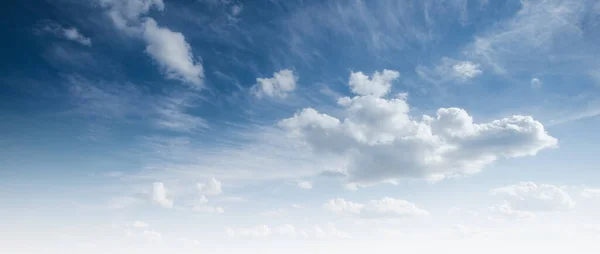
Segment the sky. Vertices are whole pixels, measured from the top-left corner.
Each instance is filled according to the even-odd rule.
[[[597,253],[600,236],[600,159],[598,155],[600,116],[600,2],[593,0],[346,0],[303,1],[181,0],[36,0],[2,2],[0,82],[0,253],[430,253]]]

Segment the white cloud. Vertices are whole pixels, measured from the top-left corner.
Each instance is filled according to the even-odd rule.
[[[147,241],[155,243],[160,242],[162,242],[163,238],[162,234],[156,231],[152,230],[146,230],[142,232],[142,234]]]
[[[173,206],[173,200],[168,197],[168,193],[167,190],[162,182],[154,182],[153,185],[151,197],[153,202],[157,204],[166,208],[172,208]]]
[[[567,192],[562,188],[553,185],[543,184],[538,185],[532,182],[520,182],[520,183],[490,190],[490,194],[500,196],[505,196],[511,198],[510,202],[510,206],[517,210],[526,211],[560,211],[569,210],[575,207],[575,202]]]
[[[295,90],[297,84],[298,78],[292,70],[287,69],[283,69],[278,72],[274,73],[272,78],[256,78],[257,82],[251,89],[252,93],[259,98],[266,96],[270,97],[283,98],[287,97],[288,93],[289,93]]]
[[[63,33],[66,38],[70,40],[75,41],[83,45],[87,46],[91,46],[92,44],[91,39],[81,34],[77,29],[73,27],[74,28],[69,28],[63,29]]]
[[[542,81],[537,78],[533,78],[531,81],[531,84],[532,88],[537,89],[541,88],[543,83],[542,82]]]
[[[141,17],[147,14],[152,9],[163,11],[165,7],[163,0],[99,0],[99,2],[102,7],[107,8],[107,13],[113,23],[117,28],[130,33],[136,33],[139,26]]]
[[[146,52],[156,61],[166,74],[167,78],[172,79],[180,80],[193,86],[199,88],[203,86],[204,71],[202,66],[193,56],[191,47],[181,33],[172,31],[167,28],[159,27],[154,19],[148,18],[143,26],[144,30],[143,35],[143,39],[147,42]]]
[[[172,95],[167,97],[155,104],[156,113],[158,117],[155,119],[155,123],[158,127],[174,131],[183,132],[192,132],[199,129],[207,129],[209,126],[206,120],[189,112],[189,109],[196,105],[190,102],[193,98],[188,95]]]
[[[149,224],[145,222],[141,221],[137,221],[137,220],[133,222],[132,226],[135,228],[148,228],[149,226]]]
[[[473,63],[469,61],[463,61],[465,62],[460,62],[452,66],[455,73],[461,77],[468,78],[473,78],[476,76],[480,75],[482,72],[479,66],[479,65]]]
[[[218,195],[222,193],[222,186],[221,182],[214,178],[210,178],[206,183],[199,183],[197,184],[197,188],[202,195],[206,195],[213,196]]]
[[[415,70],[422,79],[434,84],[441,84],[453,81],[463,82],[474,78],[484,73],[479,64],[469,61],[461,61],[446,57],[443,57],[438,64],[434,67],[417,66]]]
[[[371,200],[365,204],[361,204],[348,201],[339,198],[330,200],[322,206],[325,209],[331,211],[337,214],[348,214],[359,215],[370,218],[385,218],[402,217],[428,215],[428,212],[419,208],[414,204],[404,200],[400,200],[387,197],[380,200]]]
[[[489,207],[489,210],[494,213],[498,214],[506,218],[513,219],[530,219],[535,217],[535,214],[531,212],[515,210],[510,204],[507,200]]]
[[[307,181],[299,181],[297,185],[299,188],[306,189],[312,189],[313,186],[311,182]]]
[[[535,155],[541,150],[557,146],[557,139],[548,134],[541,123],[528,116],[516,115],[486,123],[474,123],[473,119],[465,110],[458,108],[438,108],[436,117],[424,116],[420,119],[409,115],[410,108],[406,101],[405,95],[387,99],[371,95],[359,95],[351,98],[346,97],[339,99],[338,103],[345,111],[341,119],[321,113],[311,108],[305,108],[290,118],[280,121],[277,125],[290,133],[290,137],[306,142],[312,149],[315,156],[340,156],[346,158],[344,171],[350,182],[370,184],[402,178],[422,178],[439,180],[451,176],[472,174],[501,158],[509,158]],[[389,90],[378,91],[376,95],[386,94]]]
[[[390,84],[400,76],[399,72],[392,70],[388,70],[386,69],[381,72],[375,72],[371,78],[365,75],[361,72],[351,72],[349,80],[349,85],[352,92],[358,95],[366,96],[367,95],[371,95],[375,97],[381,97],[387,94],[390,91],[392,84]]]
[[[356,203],[339,198],[335,199],[333,199],[328,201],[328,202],[323,205],[323,208],[337,214],[349,213],[352,214],[360,214],[360,213],[364,206],[363,204]]]

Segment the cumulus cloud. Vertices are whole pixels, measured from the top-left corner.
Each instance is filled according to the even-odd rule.
[[[204,72],[203,67],[195,58],[192,53],[191,47],[185,39],[184,35],[178,32],[174,32],[164,27],[159,27],[156,21],[150,18],[144,24],[143,38],[147,44],[146,51],[161,67],[168,78],[182,81],[200,89],[204,76]]]
[[[382,218],[405,217],[427,215],[428,212],[419,208],[414,204],[407,201],[386,197],[380,200],[372,200],[364,204],[356,203],[344,200],[339,198],[330,200],[322,206],[323,208],[337,214],[345,214],[360,215],[364,217],[375,218]]]
[[[192,210],[195,212],[206,213],[214,213],[221,214],[225,212],[223,208],[222,207],[206,205],[196,205],[198,206],[194,206]]]
[[[399,72],[387,69],[382,72],[375,72],[371,78],[365,75],[361,72],[351,72],[349,80],[349,85],[352,92],[358,95],[371,95],[375,97],[381,97],[387,94],[390,90],[392,85],[391,83],[399,77]]]
[[[312,187],[313,187],[311,182],[307,181],[299,181],[297,184],[298,187],[302,189],[312,189]]]
[[[421,78],[433,84],[440,84],[453,81],[462,82],[472,79],[484,73],[479,64],[469,61],[462,61],[446,57],[443,57],[437,65],[433,67],[417,66],[416,71]]]
[[[257,82],[251,89],[252,93],[259,98],[266,97],[285,98],[291,92],[295,90],[298,78],[293,71],[288,69],[285,69],[278,72],[274,73],[272,78],[256,78]]]
[[[386,89],[370,91],[353,89],[357,95],[353,97],[343,97],[338,100],[338,104],[344,110],[342,119],[321,113],[311,107],[303,109],[290,118],[282,120],[277,124],[289,133],[290,137],[299,139],[308,144],[316,156],[334,155],[345,159],[345,166],[343,170],[350,183],[371,184],[403,178],[421,178],[437,180],[452,176],[472,174],[501,158],[510,158],[535,155],[541,150],[557,146],[558,140],[548,134],[541,123],[528,116],[516,115],[485,123],[475,123],[472,117],[465,110],[458,108],[439,108],[435,117],[424,115],[420,119],[410,115],[410,109],[405,95],[389,98],[378,97],[389,93],[390,86],[380,85]],[[376,84],[386,84],[382,81]]]
[[[99,0],[100,5],[107,9],[107,13],[112,22],[117,28],[130,33],[136,33],[141,22],[141,17],[147,14],[152,9],[163,11],[165,7],[163,0]]]
[[[156,204],[162,206],[166,208],[172,208],[173,206],[173,200],[168,197],[168,193],[167,190],[162,182],[154,182],[153,185],[151,196],[152,201]]]
[[[545,184],[541,184],[539,185],[532,182],[521,182],[517,184],[501,187],[490,190],[490,194],[498,196],[503,196],[509,198],[510,204],[511,207],[517,210],[524,211],[560,211],[569,210],[575,207],[575,202],[567,192],[562,188],[553,185]]]
[[[214,178],[210,178],[209,180],[204,183],[198,183],[197,186],[198,191],[203,195],[213,196],[218,195],[222,193],[222,186],[221,182]]]

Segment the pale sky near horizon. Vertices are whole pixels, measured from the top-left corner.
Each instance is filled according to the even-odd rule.
[[[0,48],[3,61],[0,67],[0,253],[442,253],[598,253],[600,236],[600,134],[596,133],[600,122],[600,1],[591,0],[347,0],[304,1],[180,0],[34,0],[3,3]]]

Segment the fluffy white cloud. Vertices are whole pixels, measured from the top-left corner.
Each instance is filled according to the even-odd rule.
[[[361,204],[348,201],[339,198],[337,199],[330,200],[322,206],[325,209],[331,211],[337,214],[347,213],[348,214],[359,215],[371,218],[381,218],[402,217],[426,215],[428,214],[428,212],[419,208],[414,204],[404,200],[400,200],[386,197],[380,200],[372,200],[365,204]]]
[[[115,26],[120,29],[132,33],[136,32],[140,22],[141,16],[145,15],[152,9],[162,11],[165,7],[163,0],[99,0],[100,5],[107,9],[107,13]]]
[[[294,137],[306,142],[317,156],[333,155],[346,158],[344,172],[350,182],[370,184],[402,178],[423,178],[439,180],[449,176],[472,174],[479,171],[485,166],[501,158],[509,158],[534,155],[541,150],[557,146],[557,139],[548,134],[541,123],[528,116],[516,115],[486,123],[474,123],[473,119],[465,110],[458,108],[441,108],[437,110],[436,117],[424,116],[420,119],[409,115],[410,108],[404,94],[394,98],[382,98],[361,91],[364,95],[340,98],[338,104],[345,110],[343,119],[320,113],[313,108],[305,108],[290,118],[281,121],[277,124]],[[390,88],[383,85],[388,89],[377,92],[376,95],[386,94]]]
[[[218,195],[222,193],[222,186],[221,182],[214,178],[210,178],[206,183],[198,183],[197,186],[198,191],[199,190],[200,194],[205,195],[213,196]]]
[[[323,208],[337,214],[347,213],[354,214],[360,214],[361,211],[364,206],[363,204],[356,203],[339,198],[335,199],[333,199],[328,201],[328,202],[323,205]]]
[[[386,69],[382,72],[375,72],[371,78],[365,75],[361,72],[351,72],[349,80],[349,85],[352,92],[358,95],[371,95],[377,97],[381,97],[385,95],[389,92],[392,85],[391,83],[395,80],[400,76],[399,72],[392,70],[388,70]]]
[[[272,78],[256,78],[257,82],[251,89],[252,93],[259,98],[266,96],[270,97],[283,98],[287,97],[288,93],[295,90],[298,78],[293,71],[288,69],[285,69],[278,72],[274,73]]]
[[[307,181],[299,181],[297,184],[298,187],[304,189],[312,189],[312,187],[313,187],[311,182]]]
[[[417,74],[423,79],[431,83],[438,84],[454,81],[463,82],[481,75],[483,72],[479,64],[469,61],[461,61],[447,57],[443,57],[437,65],[433,67],[418,66],[416,69]]]
[[[538,185],[532,182],[523,182],[516,184],[497,188],[490,190],[491,195],[505,196],[511,199],[510,202],[510,206],[516,210],[525,211],[555,211],[568,210],[575,207],[575,202],[567,192],[562,188],[553,185],[543,184]]]
[[[178,32],[174,32],[164,27],[159,27],[154,19],[148,18],[144,24],[143,38],[147,44],[146,51],[161,67],[166,74],[167,78],[179,80],[198,88],[202,87],[204,75],[203,67],[195,58],[192,53],[191,47],[187,42],[182,34]]]
[[[157,204],[166,208],[172,208],[173,206],[173,200],[168,197],[168,193],[167,190],[162,182],[154,182],[153,185],[151,196],[152,201],[156,204]]]
[[[468,61],[464,61],[453,65],[453,69],[456,75],[466,78],[473,78],[478,75],[479,75],[483,72],[482,71],[479,66],[479,65],[475,64],[472,62]]]

